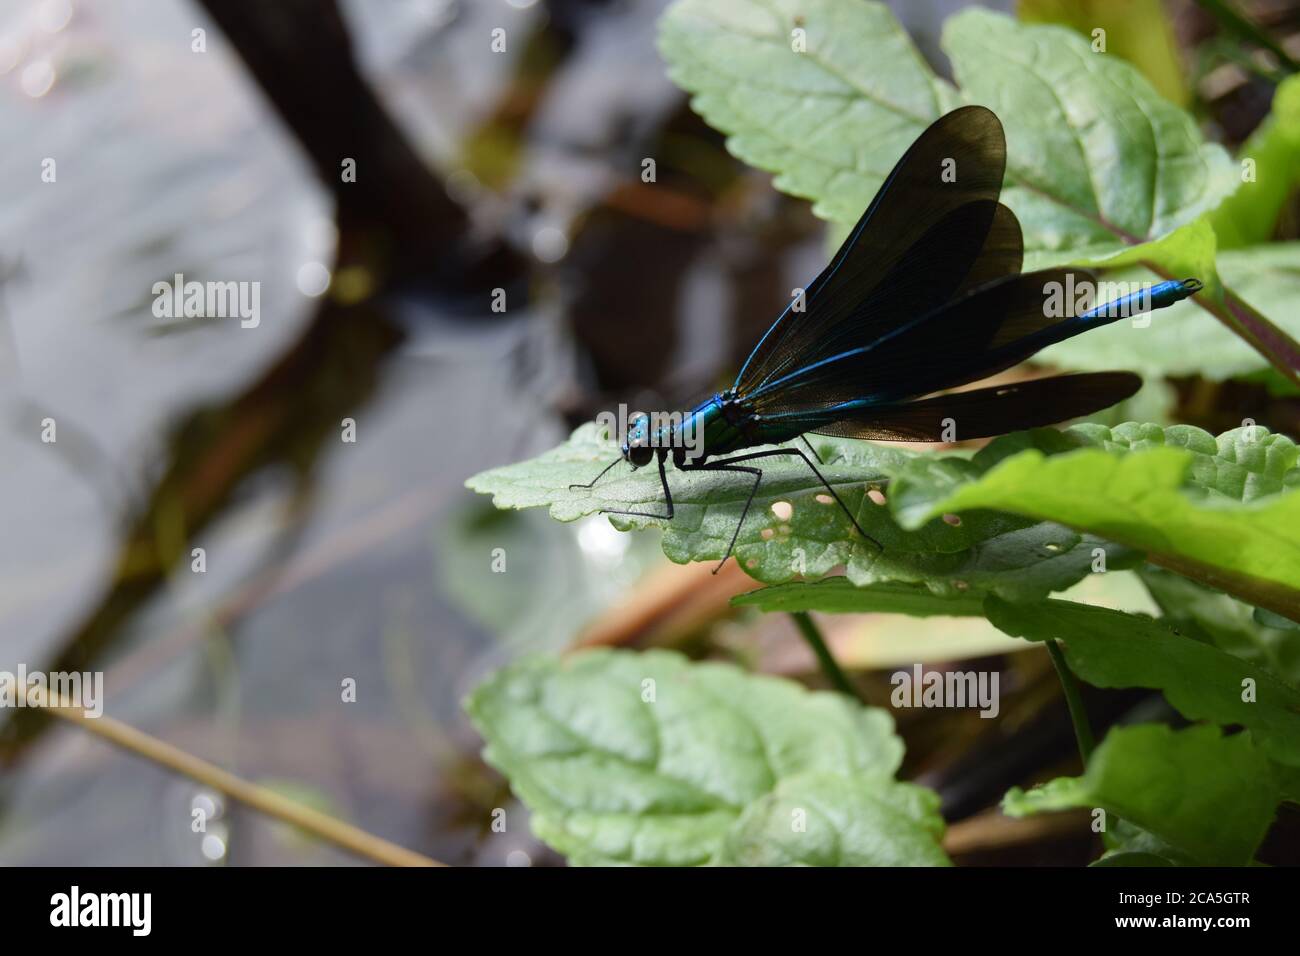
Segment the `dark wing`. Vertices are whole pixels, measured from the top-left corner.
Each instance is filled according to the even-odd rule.
[[[946,114],[924,131],[902,157],[830,264],[806,290],[803,312],[788,307],[751,353],[734,386],[744,397],[800,368],[870,343],[914,316],[924,315],[978,284],[1019,272],[1023,247],[1019,226],[1011,212],[997,202],[1005,170],[1005,137],[998,117],[984,107],[967,106]]]
[[[1069,291],[1095,282],[1093,275],[1085,270],[1054,269],[999,278],[898,326],[869,343],[803,366],[744,396],[754,412],[769,420],[798,416],[843,403],[891,404],[982,379],[1028,358],[1043,347],[1099,324],[1073,318]]]
[[[1058,376],[937,396],[909,403],[854,409],[850,415],[831,423],[809,428],[818,434],[874,440],[931,442],[983,438],[1024,429],[1054,424],[1097,412],[1133,395],[1141,387],[1141,378],[1129,372],[1100,372]]]

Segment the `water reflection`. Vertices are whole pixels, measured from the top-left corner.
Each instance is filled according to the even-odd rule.
[[[565,647],[588,620],[664,562],[653,535],[620,535],[599,517],[564,527],[541,515],[499,513],[463,490],[466,475],[550,448],[577,420],[646,388],[674,398],[712,383],[822,251],[821,229],[802,204],[774,196],[765,178],[742,169],[666,78],[653,41],[661,2],[347,2],[342,8],[361,66],[421,161],[446,174],[447,193],[472,209],[474,232],[505,232],[530,262],[529,274],[509,274],[498,257],[482,268],[507,291],[506,312],[434,295],[434,285],[464,271],[419,247],[377,241],[316,177],[317,166],[269,106],[250,71],[200,5],[182,0],[123,0],[113,3],[0,3],[0,122],[8,147],[0,157],[0,400],[3,425],[0,568],[0,668],[68,659],[105,669],[109,712],[181,747],[405,845],[448,861],[541,866],[556,858],[513,824],[507,840],[489,840],[493,809],[524,819],[501,780],[482,766],[458,701],[490,669],[524,650]],[[21,760],[0,776],[0,861],[8,863],[357,863],[72,729],[40,727],[22,739]],[[179,273],[199,281],[260,282],[261,321],[155,319],[151,288]],[[420,236],[420,196],[385,211]],[[505,54],[487,54],[483,37],[504,22],[513,36]],[[642,159],[660,156],[654,197],[642,187]],[[397,284],[385,269],[404,254],[417,262]],[[385,175],[383,164],[359,166],[358,187]],[[494,547],[509,553],[510,574],[491,570]],[[58,420],[58,443],[39,440],[44,419]],[[206,52],[193,49],[193,30],[206,30]]]

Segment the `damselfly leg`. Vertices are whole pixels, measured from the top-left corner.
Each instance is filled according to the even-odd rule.
[[[590,489],[606,474],[616,465],[624,459],[617,458],[603,469],[591,482],[583,484],[570,484],[568,487],[569,490],[580,488],[585,489]]]
[[[744,522],[763,477],[762,468],[741,466],[741,462],[771,457],[794,455],[800,457],[848,518],[861,536],[883,550],[883,545],[863,529],[852,512],[809,457],[801,449],[779,448],[707,462],[696,465],[684,464],[678,469],[685,472],[709,471],[750,474],[754,480],[724,557],[712,573],[716,574],[731,556]],[[660,480],[666,506],[666,513],[662,514],[640,511],[616,509],[601,509],[601,514],[626,515],[670,520],[674,517],[675,509],[665,470],[665,458],[660,457],[658,464]],[[608,471],[608,467],[589,484],[569,486],[589,488]]]
[[[598,513],[609,514],[631,515],[669,520],[674,517],[674,506],[665,471],[665,456],[660,456],[658,460],[659,475],[667,509],[667,514],[657,514],[638,511],[603,509]]]
[[[791,448],[779,448],[765,451],[731,457],[698,465],[684,465],[681,470],[686,471],[742,471],[754,474],[755,478],[727,552],[718,567],[714,569],[715,574],[731,555],[743,523],[761,482],[763,474],[762,469],[730,467],[746,461],[786,455],[795,455],[801,458],[847,516],[859,534],[883,550],[883,545],[862,529],[854,515],[827,480],[802,450]]]
[[[799,440],[803,441],[805,445],[819,464],[826,464],[822,460],[814,447],[805,435],[800,435]]]

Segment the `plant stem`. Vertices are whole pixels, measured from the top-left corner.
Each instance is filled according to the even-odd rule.
[[[87,717],[80,708],[65,706],[60,702],[45,708],[53,715],[75,724],[120,747],[191,778],[259,811],[287,822],[305,831],[359,855],[383,864],[395,866],[441,866],[445,864],[380,838],[349,824],[257,785],[108,716]]]
[[[1201,291],[1190,300],[1212,314],[1228,328],[1263,356],[1291,382],[1300,385],[1300,344],[1284,330],[1219,282],[1222,296],[1218,297],[1210,291]],[[1142,265],[1166,279],[1174,278],[1174,274],[1150,261],[1143,261]]]
[[[850,681],[835,659],[819,630],[807,612],[792,612],[791,615],[802,637],[813,651],[824,674],[836,690],[852,697],[864,704],[868,703]]]
[[[1083,766],[1086,769],[1094,749],[1094,743],[1091,731],[1078,682],[1070,669],[1058,642],[1054,639],[1049,639],[1045,642],[1050,657],[1060,680],[1073,726]]]

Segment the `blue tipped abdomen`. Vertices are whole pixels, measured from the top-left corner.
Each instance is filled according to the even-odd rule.
[[[1192,278],[1183,280],[1168,280],[1099,305],[1079,315],[1077,320],[1090,325],[1102,325],[1115,320],[1170,306],[1200,291],[1203,286],[1199,279]]]

